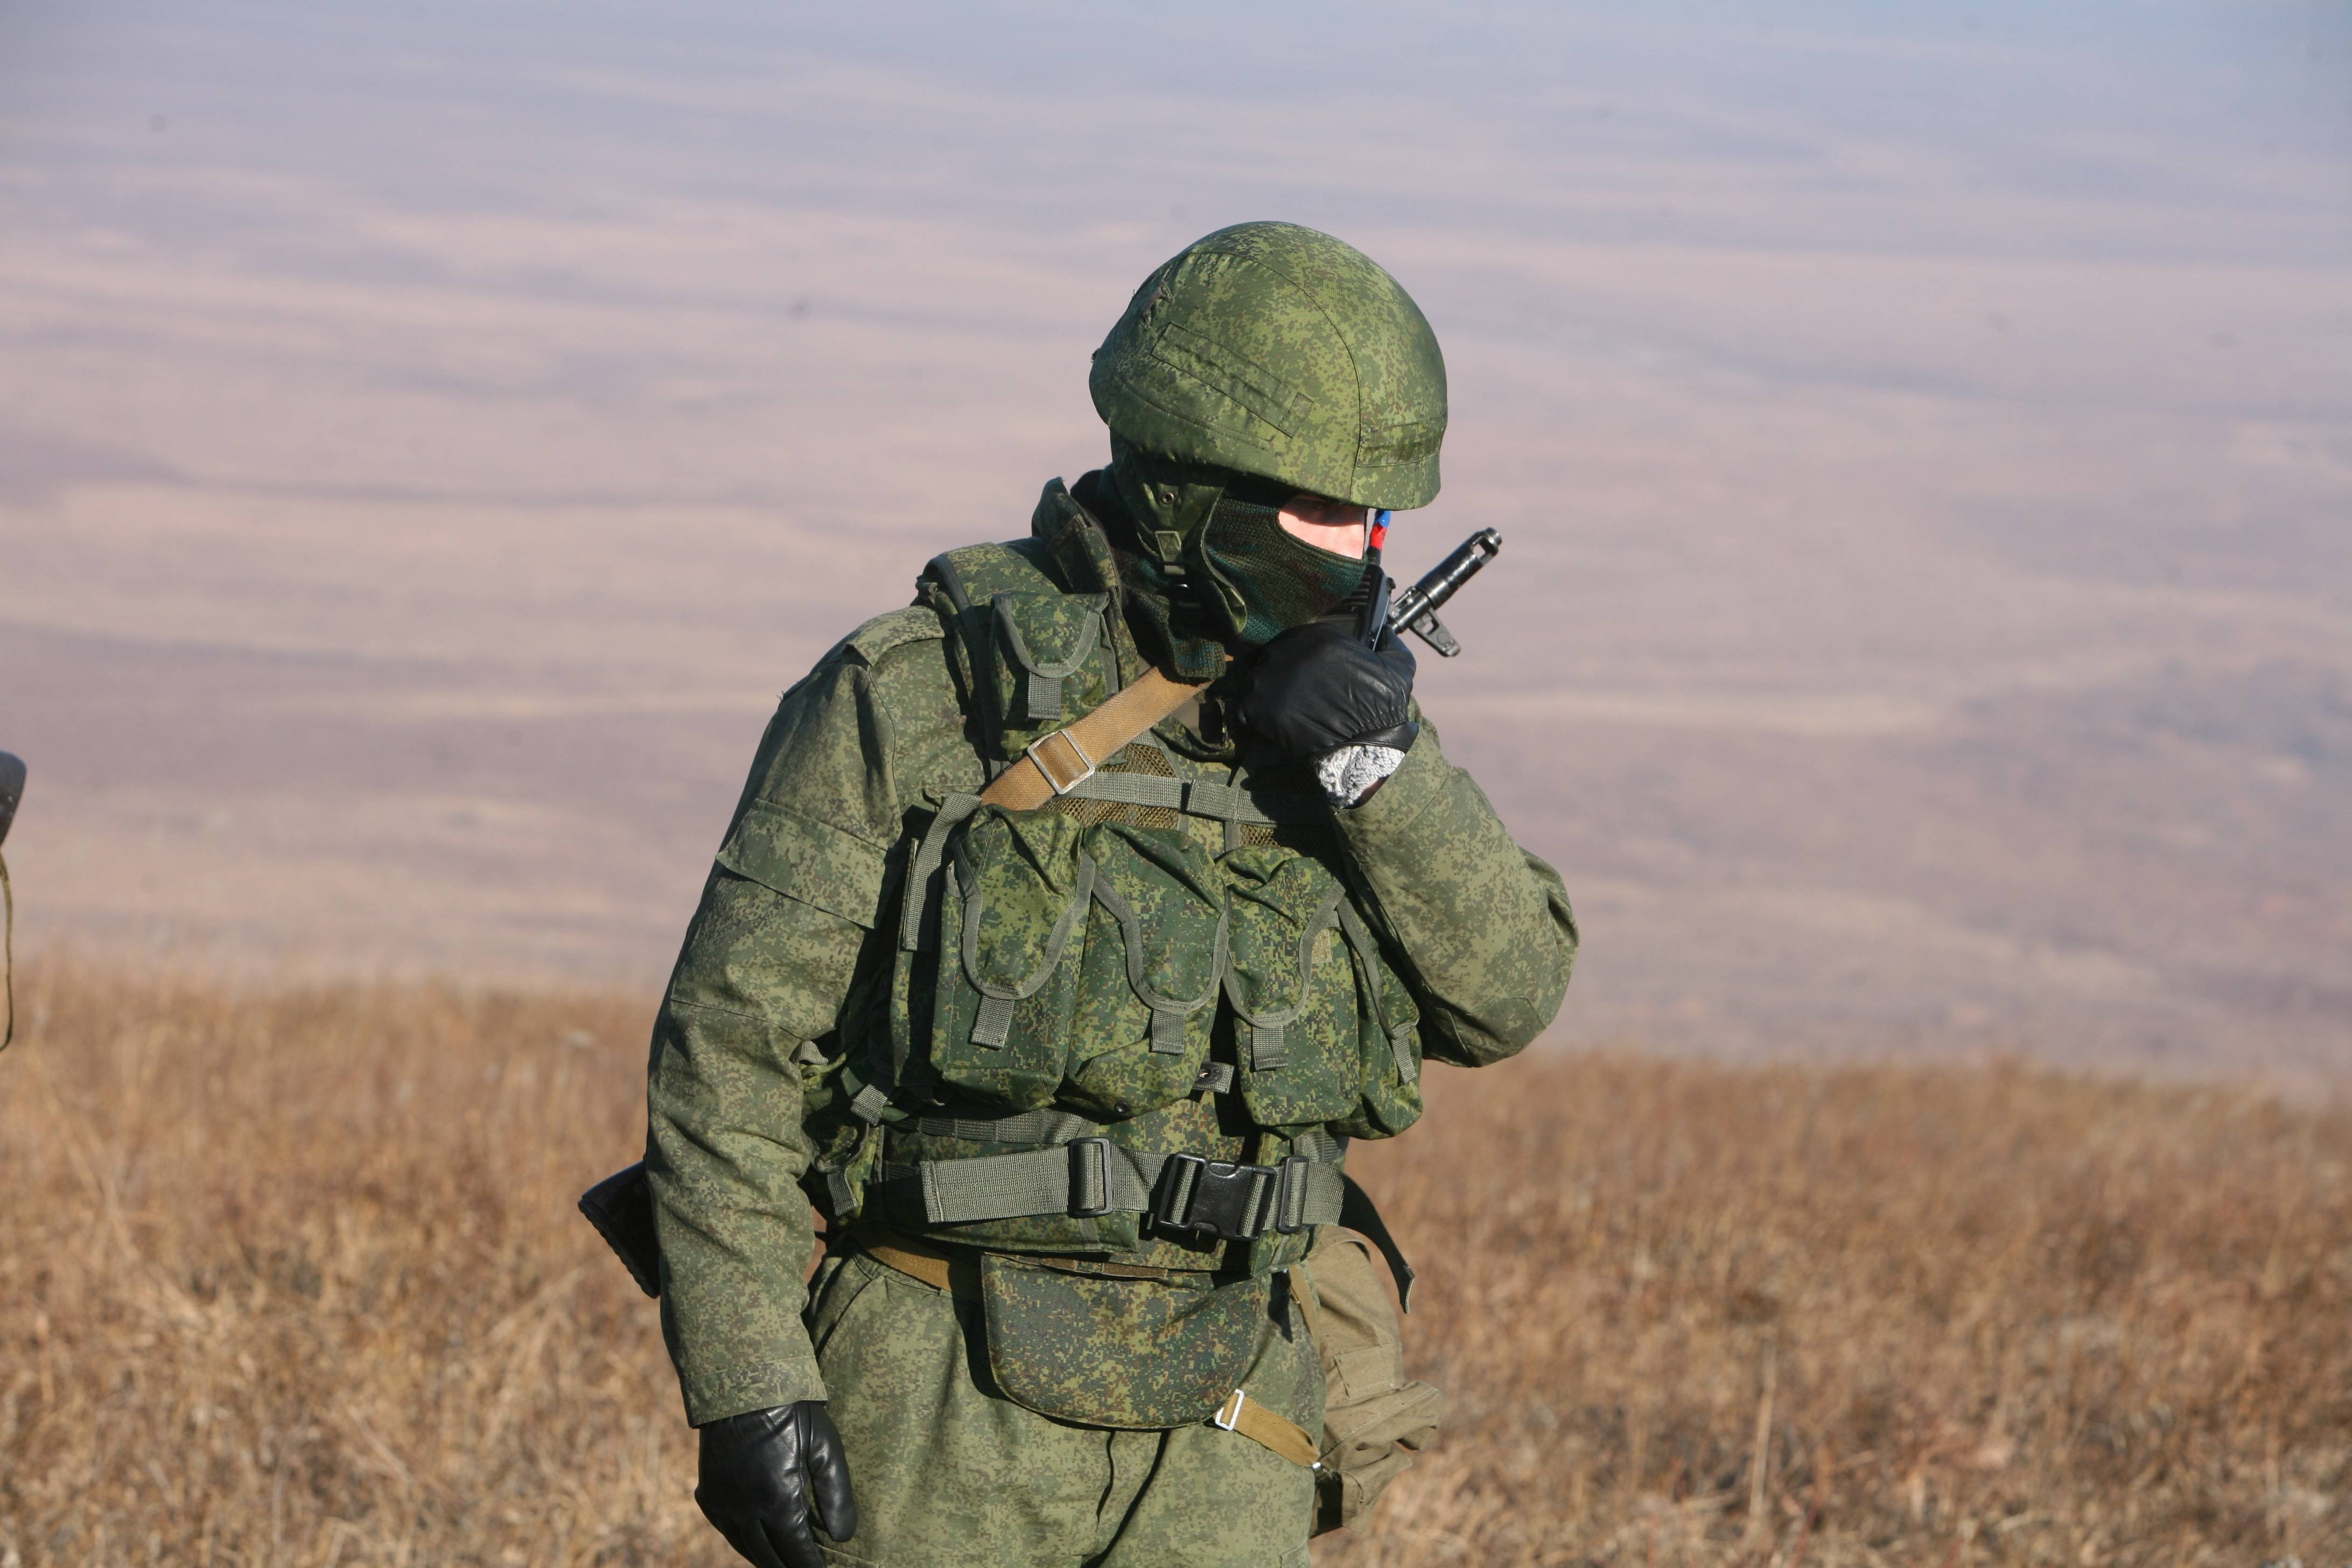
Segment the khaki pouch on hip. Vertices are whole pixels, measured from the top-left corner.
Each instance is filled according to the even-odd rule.
[[[1405,1379],[1399,1319],[1369,1245],[1336,1226],[1325,1226],[1299,1271],[1308,1276],[1310,1331],[1318,1342],[1327,1384],[1316,1532],[1364,1526],[1382,1489],[1433,1439],[1446,1410],[1444,1392],[1424,1382]]]

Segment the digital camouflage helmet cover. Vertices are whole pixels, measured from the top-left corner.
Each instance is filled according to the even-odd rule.
[[[1425,506],[1439,493],[1439,451],[1447,421],[1445,370],[1435,336],[1415,302],[1390,275],[1354,247],[1318,231],[1286,223],[1254,222],[1219,230],[1188,247],[1149,276],[1095,355],[1089,384],[1095,405],[1118,442],[1177,463],[1232,470],[1341,501],[1395,510]]]

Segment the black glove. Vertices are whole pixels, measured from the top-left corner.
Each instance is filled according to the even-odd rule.
[[[760,1568],[824,1568],[824,1561],[810,1528],[812,1494],[823,1530],[835,1542],[849,1541],[856,1531],[856,1511],[842,1441],[821,1400],[803,1400],[793,1405],[728,1416],[700,1426],[699,1481],[694,1497],[710,1522],[744,1559]]]
[[[1344,746],[1367,743],[1409,749],[1418,729],[1407,718],[1416,660],[1391,629],[1384,629],[1377,649],[1366,646],[1349,624],[1318,621],[1292,628],[1273,639],[1262,652],[1250,689],[1235,707],[1240,723],[1288,757],[1307,761]]]

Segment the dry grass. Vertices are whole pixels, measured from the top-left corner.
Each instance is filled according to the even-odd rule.
[[[1586,1058],[1441,1076],[1430,1123],[1360,1163],[1425,1268],[1425,1304],[1410,1322],[1419,1369],[1454,1394],[1457,1421],[1370,1533],[1323,1547],[1323,1563],[2251,1563],[2298,1554],[2315,1568],[2352,1556],[2352,1118],[2239,1094],[2059,1079],[2016,1070],[1766,1070]],[[570,1210],[572,1196],[635,1145],[644,1001],[353,987],[235,996],[194,982],[49,965],[24,989],[29,1031],[0,1069],[0,1564],[722,1563],[690,1501],[690,1448],[646,1304]]]

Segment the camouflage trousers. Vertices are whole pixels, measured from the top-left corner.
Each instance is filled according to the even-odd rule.
[[[829,1394],[828,1411],[844,1437],[860,1518],[854,1541],[826,1549],[830,1563],[855,1568],[1307,1568],[1316,1503],[1313,1472],[1235,1433],[1204,1423],[1169,1430],[1121,1430],[1069,1424],[1030,1411],[992,1390],[980,1307],[856,1252],[826,1260],[814,1284],[808,1322]],[[1324,1378],[1313,1342],[1294,1325],[1270,1320],[1244,1385],[1253,1396],[1319,1431]]]

